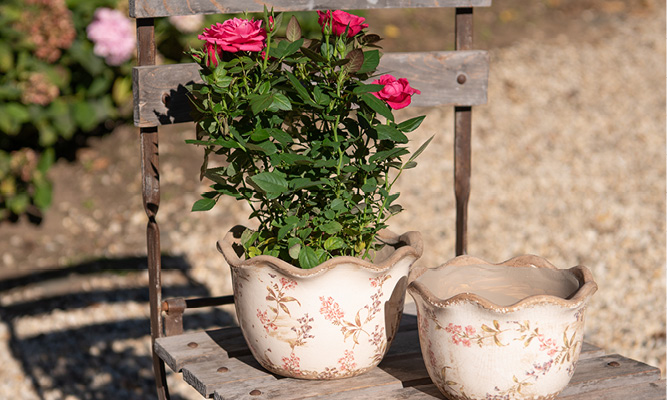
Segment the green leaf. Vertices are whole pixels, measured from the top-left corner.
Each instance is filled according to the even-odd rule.
[[[258,144],[252,143],[247,143],[246,146],[248,149],[256,151],[260,151],[268,155],[269,155],[273,154],[277,152],[277,148],[273,142],[269,141],[263,141],[265,142],[257,143]]]
[[[361,186],[361,190],[365,192],[366,193],[373,193],[377,187],[378,185],[377,181],[375,178],[371,177]]]
[[[330,251],[342,248],[346,245],[345,244],[344,240],[339,237],[336,236],[332,236],[326,240],[324,244],[324,248],[329,251]]]
[[[373,95],[369,93],[365,93],[360,96],[362,101],[372,109],[372,110],[388,119],[389,120],[393,121],[394,119],[392,112],[389,108],[384,102]]]
[[[266,93],[261,95],[253,96],[250,100],[250,104],[252,112],[256,115],[262,111],[266,110],[273,102],[273,95],[270,93]]]
[[[272,105],[275,105],[279,110],[288,111],[292,110],[292,106],[290,100],[284,95],[280,93],[274,93],[273,96],[273,101]]]
[[[250,178],[260,189],[267,193],[273,193],[277,194],[282,193],[288,190],[288,184],[285,179],[274,172],[265,171],[255,175]]]
[[[434,137],[436,135],[433,135],[416,150],[411,156],[408,161],[409,162],[414,161],[427,147],[430,143]]]
[[[298,39],[298,40],[292,43],[291,43],[286,47],[284,57],[287,57],[292,55],[298,51],[303,45],[304,41],[304,39]]]
[[[268,130],[261,128],[260,129],[256,129],[251,135],[250,137],[253,141],[260,142],[265,140],[272,136],[271,135]]]
[[[391,157],[399,157],[409,153],[408,149],[402,148],[394,148],[392,149],[380,151],[371,156],[369,159],[370,162],[381,161]]]
[[[41,173],[45,175],[49,169],[55,162],[55,152],[53,148],[47,148],[41,153],[40,159],[38,163],[37,168]]]
[[[294,42],[300,39],[302,35],[302,30],[297,18],[293,15],[288,23],[286,30],[286,37],[290,42]]]
[[[42,180],[35,184],[34,202],[36,206],[43,210],[44,210],[50,206],[52,199],[52,187],[51,183],[46,180]]]
[[[399,143],[408,143],[409,140],[407,136],[395,128],[391,126],[387,125],[379,125],[375,127],[378,134],[378,139],[383,140],[390,140]]]
[[[407,133],[411,132],[415,130],[420,126],[423,121],[425,117],[426,116],[420,116],[418,117],[412,118],[399,124],[398,123],[397,129],[405,133]]]
[[[301,49],[302,53],[308,57],[310,59],[316,62],[326,63],[326,59],[320,54],[306,47],[302,47]]]
[[[300,251],[298,257],[299,263],[301,268],[306,269],[310,269],[316,267],[318,264],[318,256],[312,248],[305,246]]]
[[[341,231],[342,229],[342,225],[338,222],[334,221],[330,221],[320,226],[319,225],[319,229],[324,232],[328,234],[333,235]]]
[[[18,193],[18,194],[10,198],[6,201],[7,206],[11,212],[18,215],[22,214],[27,208],[29,204],[29,197],[27,193]]]
[[[270,130],[271,135],[279,142],[285,146],[291,144],[293,140],[292,139],[291,135],[279,129],[275,128],[274,128]]]
[[[335,211],[341,211],[346,210],[345,204],[343,200],[339,198],[337,198],[333,200],[330,205],[330,208]]]
[[[312,99],[311,99],[307,90],[306,89],[292,73],[288,71],[284,71],[287,76],[292,86],[297,92],[297,93],[304,101],[312,103]]]
[[[381,91],[384,87],[386,85],[376,84],[363,84],[358,86],[353,89],[353,93],[355,94],[370,93],[377,92]]]
[[[364,54],[363,63],[362,67],[357,71],[358,74],[367,73],[375,71],[375,70],[379,64],[380,58],[380,52],[377,50],[371,50],[363,53]]]
[[[194,203],[191,210],[192,212],[199,211],[206,211],[212,209],[213,207],[216,203],[215,199],[209,198],[205,198],[199,200]]]

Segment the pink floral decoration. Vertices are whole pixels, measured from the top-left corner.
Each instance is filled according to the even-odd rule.
[[[411,102],[411,96],[414,94],[422,94],[419,90],[410,87],[409,82],[404,78],[396,79],[393,75],[386,74],[375,80],[371,83],[376,84],[384,85],[384,88],[378,92],[371,93],[378,98],[385,101],[391,108],[396,110],[407,107]]]
[[[322,303],[320,310],[320,313],[328,320],[334,322],[338,322],[344,317],[344,313],[339,306],[332,297],[325,298],[321,295],[320,300]]]
[[[99,8],[95,11],[93,21],[88,26],[86,30],[88,38],[94,43],[94,53],[99,56],[105,58],[106,63],[110,65],[119,65],[130,59],[134,52],[136,44],[136,39],[132,22],[124,14],[119,11],[107,8]]]
[[[249,20],[234,18],[220,23],[215,23],[209,28],[205,28],[202,34],[198,36],[198,39],[206,41],[206,46],[209,53],[216,48],[220,51],[235,52],[242,51],[259,52],[264,49],[267,35],[266,31],[262,26],[262,21]]]
[[[365,18],[354,15],[341,10],[336,10],[334,11],[328,10],[325,12],[317,11],[319,17],[318,22],[322,27],[323,32],[328,23],[332,20],[332,30],[333,34],[340,36],[344,34],[346,27],[348,30],[347,37],[354,37],[364,29],[368,28],[368,24],[364,24]]]

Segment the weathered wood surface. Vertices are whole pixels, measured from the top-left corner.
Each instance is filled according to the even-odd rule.
[[[275,11],[301,11],[335,9],[379,9],[386,8],[459,7],[491,6],[491,0],[316,0],[269,0],[265,1],[233,0],[129,0],[129,15],[134,18],[144,18],[199,14],[216,14],[250,12],[262,12],[265,5],[269,10],[272,6]]]
[[[310,381],[278,377],[265,371],[251,355],[238,328],[227,328],[204,332],[198,332],[156,339],[156,351],[173,370],[182,370],[184,379],[204,396],[219,399],[295,399],[312,398],[332,400],[357,399],[443,399],[442,395],[431,382],[422,359],[418,336],[414,305],[408,304],[395,339],[386,357],[379,366],[364,374],[350,379],[327,381]],[[641,399],[654,400],[665,399],[665,380],[661,381],[659,369],[615,354],[605,355],[602,349],[588,343],[584,343],[577,367],[569,385],[558,398],[563,400],[614,399]]]
[[[456,105],[469,106],[485,104],[487,100],[487,91],[489,67],[489,57],[486,51],[472,50],[471,51],[439,52],[388,53],[383,56],[378,71],[382,73],[391,73],[398,77],[406,77],[410,82],[412,87],[419,89],[423,93],[413,96],[413,106]],[[134,122],[136,126],[147,127],[191,121],[190,106],[185,85],[192,83],[201,83],[198,64],[193,63],[135,67],[133,71],[134,113]],[[465,77],[464,84],[457,81],[461,75]]]
[[[626,358],[617,354],[613,354],[595,358],[582,360],[578,363],[574,374],[569,384],[560,395],[564,396],[581,395],[581,398],[589,398],[584,395],[605,389],[653,382],[660,379],[660,370],[644,363]]]
[[[566,396],[560,395],[557,400],[636,400],[666,400],[666,388],[664,380],[629,386],[620,386],[601,390],[583,395]]]

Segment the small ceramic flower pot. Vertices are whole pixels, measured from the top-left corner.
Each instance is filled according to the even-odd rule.
[[[521,256],[495,265],[470,256],[460,256],[437,268],[415,270],[408,289],[417,306],[420,343],[426,366],[432,380],[445,396],[452,400],[523,399],[553,399],[565,388],[573,373],[583,342],[584,309],[588,300],[597,288],[589,269],[580,266],[569,269],[558,269],[544,259],[534,256]]]
[[[245,260],[240,258],[243,253],[239,238],[244,227],[235,227],[217,246],[231,267],[237,317],[245,339],[254,357],[264,368],[278,375],[307,379],[334,379],[354,376],[369,370],[381,361],[394,338],[402,313],[410,267],[422,254],[422,242],[419,233],[411,232],[398,236],[389,232],[381,233],[379,239],[387,244],[376,256],[373,263],[352,257],[340,257],[332,259],[312,269],[304,270],[272,256],[258,256]]]

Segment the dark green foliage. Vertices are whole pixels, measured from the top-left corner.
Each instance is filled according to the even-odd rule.
[[[287,39],[275,41],[275,32],[270,32],[265,51],[270,56],[266,59],[256,53],[241,52],[225,56],[217,66],[209,65],[205,52],[193,50],[192,55],[202,66],[201,75],[205,83],[192,85],[189,89],[195,112],[197,139],[188,142],[205,148],[202,174],[214,182],[209,192],[193,206],[193,211],[210,209],[219,197],[228,195],[248,202],[252,208],[251,218],[257,218],[260,226],[257,232],[247,231],[242,240],[248,257],[265,254],[279,257],[303,268],[311,268],[334,256],[343,255],[369,257],[377,244],[375,239],[378,231],[386,227],[386,219],[403,209],[396,202],[399,193],[392,193],[393,185],[404,169],[414,166],[414,159],[428,143],[424,144],[405,164],[400,158],[409,153],[405,145],[408,141],[406,134],[418,128],[423,116],[396,124],[391,108],[371,93],[384,86],[364,84],[377,69],[380,57],[377,46],[369,47],[364,43],[376,43],[378,38],[361,36],[346,38],[324,35],[319,39],[303,39],[296,18],[288,22]],[[226,163],[225,167],[208,168],[208,157],[221,157]]]

